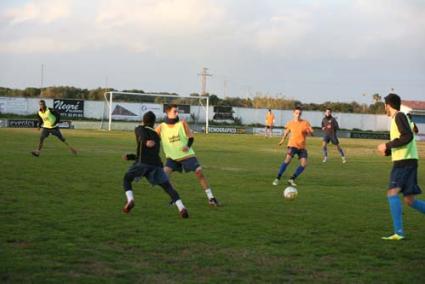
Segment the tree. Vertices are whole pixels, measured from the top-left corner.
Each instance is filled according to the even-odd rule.
[[[209,97],[209,101],[210,105],[213,105],[214,106],[219,104],[220,100],[220,98],[216,95],[212,94],[214,95],[212,95]]]
[[[372,95],[372,98],[375,104],[379,102],[381,102],[382,98],[378,93],[376,93]]]

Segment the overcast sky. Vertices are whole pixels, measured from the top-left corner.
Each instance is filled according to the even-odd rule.
[[[330,0],[314,1],[292,0],[89,0],[0,0],[0,86],[14,88],[41,87],[41,65],[45,65],[44,86],[59,85],[70,85],[83,88],[112,87],[118,89],[142,89],[146,91],[176,92],[184,96],[201,90],[199,72],[202,67],[208,67],[212,77],[208,78],[207,91],[221,96],[253,96],[257,93],[297,99],[304,102],[347,101],[371,102],[372,93],[384,95],[393,89],[405,99],[425,100],[425,0],[419,0]]]

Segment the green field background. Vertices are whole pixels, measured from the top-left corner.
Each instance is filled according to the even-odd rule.
[[[341,139],[349,163],[342,164],[335,147],[329,146],[329,161],[325,165],[321,161],[321,142],[319,136],[308,139],[309,165],[297,181],[299,194],[295,201],[287,201],[282,198],[283,185],[276,187],[271,185],[284,156],[284,148],[276,147],[279,139],[248,135],[196,135],[194,148],[215,194],[223,206],[219,208],[209,208],[206,197],[193,174],[173,174],[171,179],[189,211],[190,219],[179,219],[176,207],[168,207],[169,197],[158,187],[152,187],[144,180],[135,184],[136,206],[128,216],[121,212],[125,199],[122,184],[123,176],[130,164],[120,158],[122,154],[135,151],[135,138],[133,132],[116,132],[64,130],[63,134],[81,153],[74,157],[56,137],[49,137],[39,158],[32,157],[30,151],[37,146],[39,133],[32,129],[0,129],[0,283],[32,282],[37,283],[129,283],[221,283],[225,282],[248,283],[264,282],[355,283],[425,283],[425,216],[404,205],[403,215],[407,240],[399,242],[384,242],[380,237],[392,234],[392,225],[385,194],[391,165],[390,158],[378,156],[375,150],[379,140]],[[425,191],[424,163],[422,159],[419,170],[419,183]],[[284,181],[294,170],[298,163],[295,159],[284,175]],[[425,144],[418,143],[421,157],[425,157]]]

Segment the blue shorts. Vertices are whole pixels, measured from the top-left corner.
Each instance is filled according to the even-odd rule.
[[[168,181],[169,180],[162,167],[158,166],[155,166],[136,162],[129,168],[126,174],[125,178],[128,178],[128,180],[132,181],[139,178],[144,177],[149,181],[149,183],[153,185],[162,184]]]
[[[197,169],[201,167],[196,157],[191,157],[184,160],[182,160],[178,161],[167,158],[166,162],[165,167],[171,168],[174,171],[182,172],[183,170],[186,172],[196,171]]]
[[[306,149],[301,149],[293,147],[288,147],[287,154],[291,156],[293,158],[297,154],[299,159],[303,158],[307,159],[308,157],[308,153]]]
[[[421,194],[421,190],[418,185],[417,180],[417,166],[411,166],[409,167],[393,167],[392,169],[390,178],[389,189],[396,188],[400,188],[400,192],[405,196],[412,195]]]
[[[323,138],[323,140],[325,143],[329,143],[330,142],[335,145],[338,145],[339,143],[339,141],[336,135],[331,135],[325,134]]]

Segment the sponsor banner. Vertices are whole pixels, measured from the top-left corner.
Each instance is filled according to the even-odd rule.
[[[83,118],[84,116],[84,100],[64,99],[54,99],[53,102],[53,109],[59,112],[62,118]]]
[[[20,119],[11,119],[7,120],[7,127],[12,128],[34,128],[38,127],[38,120]]]
[[[235,118],[233,116],[233,112],[234,114],[233,108],[230,106],[214,106],[213,111],[214,111],[213,120],[216,121],[225,121],[234,122]]]
[[[180,116],[180,114],[189,114],[190,116],[190,105],[181,105],[177,104],[177,108]],[[167,106],[167,104],[164,104],[163,107],[163,113],[165,113],[165,109]]]
[[[143,116],[146,112],[151,111],[156,115],[157,121],[161,121],[165,118],[164,109],[164,105],[160,104],[148,103],[134,104],[136,103],[113,103],[112,114],[112,118],[118,120],[142,121]],[[184,106],[178,105],[180,119],[190,120],[190,105]]]
[[[211,126],[213,127],[208,127],[208,133],[214,133],[233,134],[241,134],[252,133],[252,129],[250,128],[245,128],[227,127],[219,127]],[[203,127],[201,128],[202,132],[205,132],[205,127]]]
[[[257,128],[253,128],[253,134],[260,135],[265,135],[265,127],[261,128],[259,127],[255,127]],[[283,134],[283,129],[279,128],[273,128],[272,131],[272,136],[282,136]]]
[[[350,138],[354,138],[371,139],[377,139],[386,140],[390,139],[389,133],[383,133],[365,132],[359,132],[355,131],[350,133]]]
[[[37,128],[39,123],[39,121],[38,120],[24,119],[8,119],[7,122],[7,127],[12,128]],[[71,121],[60,121],[62,122],[58,123],[59,128],[72,128]]]

